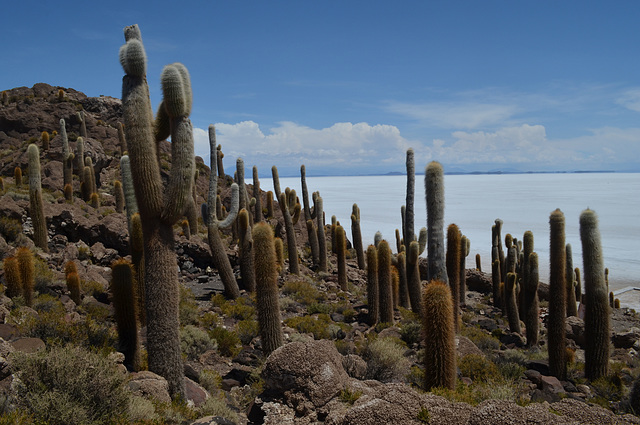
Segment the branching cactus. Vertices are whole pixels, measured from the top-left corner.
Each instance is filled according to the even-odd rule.
[[[379,314],[379,294],[378,277],[377,254],[377,250],[375,246],[369,245],[366,252],[367,258],[367,295],[368,317],[369,325],[373,326],[378,322]]]
[[[578,316],[577,308],[574,285],[575,281],[574,276],[574,271],[572,255],[572,249],[571,244],[567,244],[565,249],[566,253],[566,295],[567,299],[566,308],[566,313],[567,317],[572,316]]]
[[[136,371],[140,370],[140,346],[136,308],[136,296],[132,269],[131,264],[127,260],[121,259],[115,261],[112,265],[112,276],[110,288],[113,297],[114,315],[116,321],[118,332],[119,345],[120,351],[125,355],[124,364],[129,370]]]
[[[338,268],[338,283],[341,289],[345,292],[348,288],[348,284],[346,268],[346,240],[344,228],[341,226],[337,226],[336,229],[337,264]]]
[[[267,356],[283,344],[276,267],[276,259],[273,230],[267,222],[257,223],[254,229],[254,261],[256,280],[256,301],[258,321],[263,351]]]
[[[161,78],[163,98],[155,126],[146,77],[146,56],[138,26],[134,25],[124,29],[126,44],[120,48],[120,62],[124,70],[122,102],[125,136],[128,143],[133,181],[141,217],[145,247],[145,286],[147,321],[147,345],[149,370],[167,379],[172,396],[185,397],[185,387],[180,345],[178,307],[179,302],[178,269],[174,245],[173,226],[184,213],[187,200],[191,198],[191,188],[195,166],[192,125],[188,117],[191,109],[191,90],[188,72],[182,64],[172,64],[164,68]],[[158,134],[157,128],[168,128],[171,137],[172,165],[167,185],[164,187],[157,158],[156,136],[167,138],[168,134]]]
[[[364,270],[365,268],[365,254],[364,256],[362,237],[360,223],[360,210],[357,204],[355,202],[352,207],[351,222],[352,237],[353,241],[353,246],[356,252],[357,261],[359,269]]]
[[[450,224],[447,229],[447,239],[446,262],[447,274],[452,295],[454,324],[456,331],[458,330],[459,302],[459,296],[460,282],[459,284],[460,270],[461,236],[459,228],[456,224]]]
[[[387,241],[383,239],[379,244],[377,249],[378,277],[379,296],[380,322],[393,324],[394,319],[392,286],[391,275],[391,250]]]
[[[40,154],[37,145],[30,144],[27,150],[29,167],[28,171],[29,179],[29,192],[30,214],[32,220],[34,231],[34,242],[37,247],[41,248],[44,252],[48,252],[47,238],[47,228],[42,197],[41,180]]]
[[[565,265],[565,215],[557,208],[550,216],[550,256],[549,301],[548,332],[548,345],[549,365],[551,374],[561,380],[566,379],[566,348],[564,319],[566,310]]]
[[[418,257],[419,259],[419,242],[413,241],[410,245],[406,257],[407,269],[413,269],[412,274],[407,273],[407,284],[412,311],[419,315],[422,315],[422,286],[420,278]]]
[[[538,257],[536,253],[532,251],[527,262],[528,271],[524,282],[525,300],[525,308],[524,319],[526,330],[527,346],[530,347],[537,345],[539,336],[539,309],[538,288],[539,284]]]
[[[256,283],[253,262],[253,246],[252,229],[249,222],[249,215],[247,209],[241,209],[238,214],[239,234],[239,250],[241,274],[244,287],[248,292],[254,292]]]
[[[63,168],[63,186],[66,186],[67,184],[72,185],[73,162],[74,156],[70,151],[65,121],[64,119],[60,119],[60,135],[62,140]]]
[[[610,312],[607,302],[607,286],[605,281],[602,248],[597,216],[592,210],[587,209],[580,214],[580,233],[582,245],[586,311],[585,309],[585,375],[587,379],[594,380],[607,375],[609,362]]]
[[[425,183],[427,215],[428,241],[428,281],[439,280],[448,283],[445,259],[444,222],[444,209],[445,205],[444,196],[444,172],[440,163],[433,161],[427,166],[425,174]]]
[[[225,289],[225,293],[228,298],[234,299],[239,296],[239,289],[228,257],[220,235],[220,229],[224,229],[230,226],[237,217],[239,202],[239,189],[237,184],[233,183],[231,187],[232,194],[231,199],[231,210],[224,220],[220,220],[217,216],[216,208],[213,207],[216,203],[218,183],[218,177],[216,167],[217,162],[216,157],[218,151],[216,147],[216,142],[215,127],[210,124],[209,129],[210,153],[210,161],[211,167],[207,205],[212,206],[207,211],[206,221],[208,232],[208,240],[214,265],[218,270]]]
[[[128,228],[131,229],[131,217],[139,212],[135,193],[130,164],[130,159],[128,155],[123,155],[120,160],[120,171],[122,178],[122,183],[125,200],[126,214],[128,222]]]
[[[287,248],[289,263],[289,273],[296,275],[300,273],[294,226],[292,216],[290,213],[289,206],[286,193],[280,193],[278,201],[284,219],[287,242]],[[277,170],[274,165],[275,175],[277,175]]]
[[[85,138],[87,137],[86,122],[86,115],[84,111],[80,111],[77,113],[77,117],[80,124],[80,136]]]
[[[425,376],[424,389],[428,391],[435,387],[454,388],[456,381],[456,361],[455,338],[455,329],[453,315],[453,298],[447,283],[440,281],[431,281],[424,290],[423,301],[424,309],[422,325],[425,351],[424,356]]]

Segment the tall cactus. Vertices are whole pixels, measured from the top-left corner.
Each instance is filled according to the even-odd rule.
[[[259,328],[262,342],[263,351],[266,356],[283,344],[280,314],[275,252],[273,230],[268,223],[262,222],[255,225],[253,234],[254,240],[254,261],[256,280],[256,302]]]
[[[138,26],[134,25],[124,29],[126,44],[120,48],[120,62],[124,70],[122,104],[126,139],[129,145],[133,181],[141,217],[145,247],[145,286],[147,322],[147,346],[149,370],[162,376],[168,381],[170,393],[174,396],[185,397],[185,387],[180,344],[178,308],[179,299],[177,258],[174,249],[173,226],[184,213],[186,199],[190,198],[195,166],[192,126],[189,117],[192,99],[188,72],[182,64],[172,64],[164,68],[161,78],[163,98],[158,119],[154,126],[148,86],[146,80],[146,56]],[[154,133],[154,128],[168,128],[171,136],[172,165],[167,187],[163,185],[158,162],[156,140],[164,140],[168,135]]]
[[[447,283],[440,281],[432,281],[425,287],[423,298],[424,311],[423,316],[424,355],[425,375],[424,389],[428,391],[436,387],[454,388],[456,381],[456,364],[455,329],[453,315],[453,298]]]
[[[80,182],[83,182],[83,176],[82,172],[85,165],[84,146],[84,141],[82,137],[78,137],[76,141],[76,152],[75,156],[76,162],[76,167],[78,175]]]
[[[571,244],[567,244],[565,249],[566,253],[566,301],[566,313],[567,317],[572,316],[578,316],[577,308],[574,285],[575,280],[574,277],[574,271],[572,255],[572,249]]]
[[[231,201],[231,210],[228,216],[223,220],[218,219],[215,207],[217,195],[218,181],[218,175],[216,171],[217,161],[216,157],[219,151],[216,146],[216,140],[215,127],[210,124],[209,129],[210,153],[210,162],[211,166],[207,206],[207,216],[205,221],[208,231],[208,240],[214,265],[218,270],[225,289],[225,293],[228,298],[234,299],[239,296],[239,289],[228,257],[221,238],[219,229],[223,229],[229,227],[233,222],[236,219],[239,205],[239,189],[237,184],[233,183],[231,187],[232,194]]]
[[[357,204],[355,202],[352,207],[351,222],[352,235],[353,243],[353,248],[355,249],[356,253],[358,268],[364,271],[365,267],[365,257],[364,255],[362,237],[360,223],[360,210]]]
[[[422,311],[422,286],[420,278],[419,265],[419,244],[417,241],[413,241],[410,245],[406,257],[407,270],[412,268],[412,274],[407,273],[407,283],[411,308],[416,314],[421,315]]]
[[[63,166],[63,187],[67,185],[67,184],[72,185],[73,162],[74,156],[71,152],[69,146],[68,138],[66,130],[66,124],[64,119],[60,119],[59,123],[60,125],[60,134],[62,141],[62,150],[63,156],[62,160]]]
[[[118,137],[120,147],[120,151],[121,155],[125,155],[125,153],[129,151],[128,150],[126,140],[124,133],[124,128],[122,123],[118,121],[117,125]]]
[[[289,271],[291,274],[298,275],[300,271],[298,260],[297,246],[293,220],[289,207],[289,203],[287,197],[287,193],[280,193],[279,195],[278,202],[284,219],[287,242],[287,248],[289,263]],[[277,169],[274,165],[273,169],[274,170],[274,176],[277,176]]]
[[[549,366],[551,374],[561,380],[566,379],[566,348],[564,319],[566,310],[565,267],[565,215],[557,208],[550,216],[550,256],[549,301],[548,332],[548,344]]]
[[[249,215],[247,210],[243,208],[238,212],[239,236],[239,247],[240,267],[243,284],[245,289],[249,292],[254,292],[256,283],[253,262],[253,246],[252,229],[249,222]]]
[[[315,199],[315,203],[314,210],[316,212],[317,228],[318,239],[319,253],[319,259],[318,270],[321,272],[327,272],[327,247],[324,224],[323,199],[319,194]]]
[[[592,210],[587,209],[580,214],[580,233],[582,245],[586,311],[585,309],[585,375],[587,379],[593,380],[608,375],[610,324],[610,312],[607,300],[607,290],[604,272],[602,248],[597,216]]]
[[[338,268],[338,283],[341,289],[345,292],[348,288],[348,284],[346,268],[346,238],[344,228],[341,226],[337,226],[336,229],[337,264]]]
[[[458,327],[459,305],[459,296],[460,282],[459,284],[460,272],[461,236],[459,228],[456,224],[450,224],[447,229],[447,239],[446,262],[447,274],[452,295],[454,326],[457,332]]]
[[[125,200],[126,213],[129,229],[131,229],[131,217],[135,214],[139,212],[136,197],[130,165],[130,159],[128,155],[123,155],[120,160],[120,171],[122,179],[122,183]]]
[[[406,252],[408,252],[410,243],[415,240],[414,225],[414,208],[415,186],[415,173],[414,150],[410,147],[406,153],[406,165],[407,177],[406,192],[405,207],[403,217],[403,238]]]
[[[528,269],[524,283],[525,298],[525,306],[524,319],[526,330],[527,346],[531,347],[538,344],[539,330],[539,301],[538,296],[539,276],[538,255],[533,252],[529,254],[529,260],[526,262]]]
[[[396,260],[396,267],[398,271],[399,283],[399,305],[404,308],[410,308],[410,300],[408,287],[407,274],[407,266],[406,255],[405,251],[397,253]]]
[[[86,115],[84,111],[80,111],[77,113],[77,117],[80,124],[80,136],[85,138],[87,137],[86,122]]]
[[[383,239],[379,244],[377,250],[378,279],[379,295],[380,322],[385,323],[393,323],[394,319],[391,271],[391,250],[387,241]]]
[[[515,333],[522,334],[521,329],[518,308],[516,300],[516,274],[512,272],[508,272],[505,284],[505,293],[507,314],[510,331]]]
[[[44,252],[48,252],[46,219],[45,219],[41,185],[41,179],[40,156],[38,147],[34,144],[30,144],[27,150],[29,167],[28,171],[29,179],[29,192],[30,214],[32,220],[34,231],[34,242],[37,247],[41,248]]]
[[[263,216],[261,198],[260,181],[259,179],[257,166],[253,166],[252,170],[253,184],[253,197],[255,198],[254,213],[254,221],[259,222],[263,221]]]
[[[378,277],[377,254],[377,250],[375,246],[369,245],[366,252],[367,258],[367,295],[368,317],[369,326],[373,326],[378,322],[379,314],[379,294]]]
[[[306,181],[306,169],[304,164],[300,166],[302,194],[305,221],[314,219],[314,217],[311,212],[310,206],[307,186]]]
[[[136,371],[140,370],[140,342],[138,332],[138,325],[136,307],[136,297],[132,267],[128,260],[121,259],[115,261],[112,265],[112,276],[110,288],[113,296],[114,316],[116,320],[120,351],[125,355],[124,364],[129,370]]]
[[[470,240],[466,236],[462,235],[461,237],[460,252],[460,261],[459,296],[459,301],[461,306],[464,306],[466,302],[466,258],[470,252]]]
[[[427,214],[428,242],[427,246],[428,254],[428,281],[439,280],[448,283],[445,261],[444,220],[444,209],[445,205],[444,196],[444,172],[440,163],[433,161],[427,166],[425,174],[425,191]]]
[[[319,263],[319,245],[318,241],[317,228],[312,219],[306,221],[307,232],[309,244],[312,257],[312,261],[313,265],[317,267]]]

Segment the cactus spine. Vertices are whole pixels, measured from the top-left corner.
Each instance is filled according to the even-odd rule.
[[[366,252],[367,258],[367,294],[368,318],[370,326],[374,326],[377,322],[379,317],[379,294],[378,277],[377,254],[377,250],[375,246],[369,245]]]
[[[34,230],[34,242],[37,247],[41,248],[44,252],[48,252],[46,220],[44,214],[44,209],[42,197],[40,159],[39,148],[34,144],[30,144],[27,149],[29,168],[28,172],[29,176],[29,191],[30,213]]]
[[[461,240],[460,231],[457,225],[453,224],[450,224],[447,229],[447,239],[446,262],[447,274],[452,295],[453,314],[455,331],[457,331],[458,327],[459,303],[459,293],[460,285],[459,281],[460,275],[460,268]]]
[[[565,221],[564,214],[557,208],[550,216],[550,274],[549,285],[550,289],[549,300],[548,335],[548,345],[549,365],[551,374],[561,380],[566,379],[566,350],[564,318],[566,310],[565,265]]]
[[[243,208],[238,213],[239,234],[240,240],[239,246],[240,266],[241,274],[244,287],[248,292],[254,292],[255,290],[256,281],[253,263],[253,246],[252,229],[249,223],[249,215],[247,210]]]
[[[380,313],[380,322],[385,323],[393,323],[394,316],[391,274],[391,250],[387,241],[383,239],[378,246],[377,258],[378,268],[379,305]]]
[[[338,281],[340,288],[344,291],[348,290],[348,285],[346,267],[346,239],[345,232],[343,227],[338,225],[336,228],[336,239],[338,275]]]
[[[574,270],[572,256],[572,249],[571,244],[567,244],[565,249],[566,253],[566,295],[567,293],[566,313],[567,317],[572,316],[578,316],[576,301],[574,285],[575,281],[574,276]]]
[[[357,204],[355,202],[352,207],[351,222],[352,237],[353,241],[353,246],[356,252],[357,262],[359,269],[364,270],[365,268],[365,257],[364,255],[362,237],[360,223],[360,210]]]
[[[138,26],[134,25],[124,28],[126,44],[120,48],[120,62],[124,70],[122,104],[126,139],[129,145],[133,181],[141,217],[145,247],[145,284],[147,328],[147,343],[149,370],[167,379],[171,396],[185,397],[185,387],[180,345],[178,307],[179,300],[177,259],[174,250],[173,226],[182,215],[186,204],[185,199],[190,198],[195,166],[192,127],[189,117],[191,106],[191,92],[188,72],[180,63],[166,66],[161,75],[163,98],[160,108],[166,111],[159,116],[168,118],[172,144],[172,165],[167,187],[163,186],[158,162],[153,117],[146,78],[146,57]]]
[[[112,269],[111,290],[113,297],[114,314],[116,321],[118,331],[120,351],[125,355],[124,365],[130,370],[134,371],[138,371],[140,367],[140,343],[138,333],[138,326],[136,308],[136,298],[132,268],[130,263],[125,259],[115,260],[111,267]]]
[[[423,298],[423,330],[425,351],[424,356],[425,374],[424,389],[428,391],[436,387],[444,387],[450,389],[455,388],[456,378],[455,328],[453,317],[453,298],[448,285],[441,281],[432,281],[425,287]]]
[[[223,220],[219,219],[216,209],[212,206],[216,205],[218,182],[218,176],[216,172],[217,154],[215,127],[210,124],[209,129],[210,153],[210,162],[211,166],[207,206],[211,206],[207,209],[207,217],[205,221],[208,229],[208,240],[214,264],[218,270],[225,289],[225,295],[229,298],[234,299],[239,296],[239,289],[231,265],[221,238],[219,229],[223,229],[229,227],[233,222],[236,219],[239,205],[239,189],[237,184],[233,183],[231,186],[231,210],[228,216]]]
[[[539,309],[538,288],[539,284],[538,257],[536,253],[532,251],[527,262],[528,271],[524,282],[525,300],[525,307],[524,318],[526,329],[527,346],[531,347],[538,344],[539,328]]]
[[[33,292],[35,284],[35,270],[33,254],[29,248],[25,247],[19,247],[16,253],[16,256],[18,264],[20,277],[22,292],[25,303],[28,307],[31,307],[33,303]]]
[[[580,233],[582,245],[586,311],[585,309],[585,378],[593,380],[608,375],[610,324],[610,311],[607,301],[607,288],[604,271],[602,248],[597,216],[592,210],[587,209],[580,214]]]
[[[445,260],[444,225],[444,172],[440,163],[433,161],[427,166],[425,174],[425,191],[427,214],[428,242],[427,246],[428,254],[428,281],[440,280],[448,284]]]
[[[273,230],[269,224],[262,222],[254,226],[254,259],[256,282],[256,300],[257,312],[263,351],[267,355],[282,345],[283,341],[282,335],[276,267],[276,257]]]

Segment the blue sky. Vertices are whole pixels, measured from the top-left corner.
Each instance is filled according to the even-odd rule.
[[[3,6],[4,17],[0,32],[3,48],[0,70],[0,90],[42,82],[74,88],[91,96],[106,95],[120,98],[122,70],[117,59],[125,25],[139,23],[148,57],[148,78],[154,109],[160,101],[159,76],[164,65],[182,61],[190,71],[194,98],[192,121],[196,130],[196,153],[208,158],[206,128],[215,122],[228,169],[239,155],[248,167],[256,164],[264,175],[276,164],[282,175],[295,175],[303,162],[309,175],[384,173],[404,170],[405,149],[415,148],[418,173],[431,159],[443,162],[447,171],[530,170],[640,170],[640,28],[640,2],[550,1],[276,1],[40,2],[28,0]]]

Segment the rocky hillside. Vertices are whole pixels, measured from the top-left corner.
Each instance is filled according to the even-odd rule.
[[[201,220],[188,239],[179,225],[174,229],[181,284],[180,314],[181,336],[188,400],[170,400],[167,381],[145,369],[146,327],[140,329],[143,357],[141,370],[126,368],[116,329],[110,266],[120,257],[131,259],[127,216],[116,211],[114,181],[119,180],[122,149],[116,128],[121,119],[121,100],[107,97],[91,98],[76,90],[39,84],[4,91],[0,103],[0,259],[4,261],[0,281],[9,291],[10,269],[6,260],[16,255],[19,247],[28,247],[33,258],[35,290],[31,308],[23,295],[4,292],[0,297],[0,423],[73,423],[314,424],[518,424],[533,423],[596,424],[640,423],[638,417],[629,414],[640,401],[630,393],[639,371],[640,322],[634,311],[613,309],[611,375],[590,383],[584,376],[584,322],[578,317],[566,318],[569,363],[567,380],[561,381],[550,375],[546,344],[547,285],[541,285],[541,344],[527,349],[522,333],[511,332],[508,322],[491,298],[491,276],[474,269],[466,270],[467,292],[456,337],[457,383],[454,390],[423,391],[425,346],[422,340],[420,318],[408,309],[395,306],[392,323],[368,325],[367,272],[358,267],[355,252],[347,240],[346,289],[341,289],[336,254],[329,253],[328,272],[316,272],[303,219],[295,225],[300,274],[291,276],[285,259],[278,278],[284,345],[265,358],[258,330],[255,296],[243,290],[237,300],[224,299],[221,279],[213,264],[206,231]],[[64,199],[60,118],[65,120],[71,151],[76,152],[77,137],[84,133],[84,154],[92,159],[99,198],[99,207],[81,200],[77,164],[73,175],[74,201]],[[27,182],[16,184],[16,167],[26,176],[28,166],[27,147],[32,142],[40,147],[44,207],[48,236],[48,253],[34,246]],[[236,232],[228,228],[223,235],[224,247],[242,290],[245,286],[240,273],[239,244]],[[197,204],[206,202],[210,169],[198,157]],[[285,222],[277,205],[273,217],[266,217],[278,236],[285,240]],[[169,142],[159,144],[161,168],[166,178],[171,166]],[[218,180],[223,206],[230,208],[231,176]],[[78,300],[70,288],[68,266],[72,261],[81,282]],[[426,276],[426,261],[420,259],[420,275]],[[261,202],[266,211],[267,193],[261,191]],[[227,174],[236,159],[226,159]],[[326,227],[328,243],[331,247],[331,226]],[[47,147],[42,132],[50,136]]]

